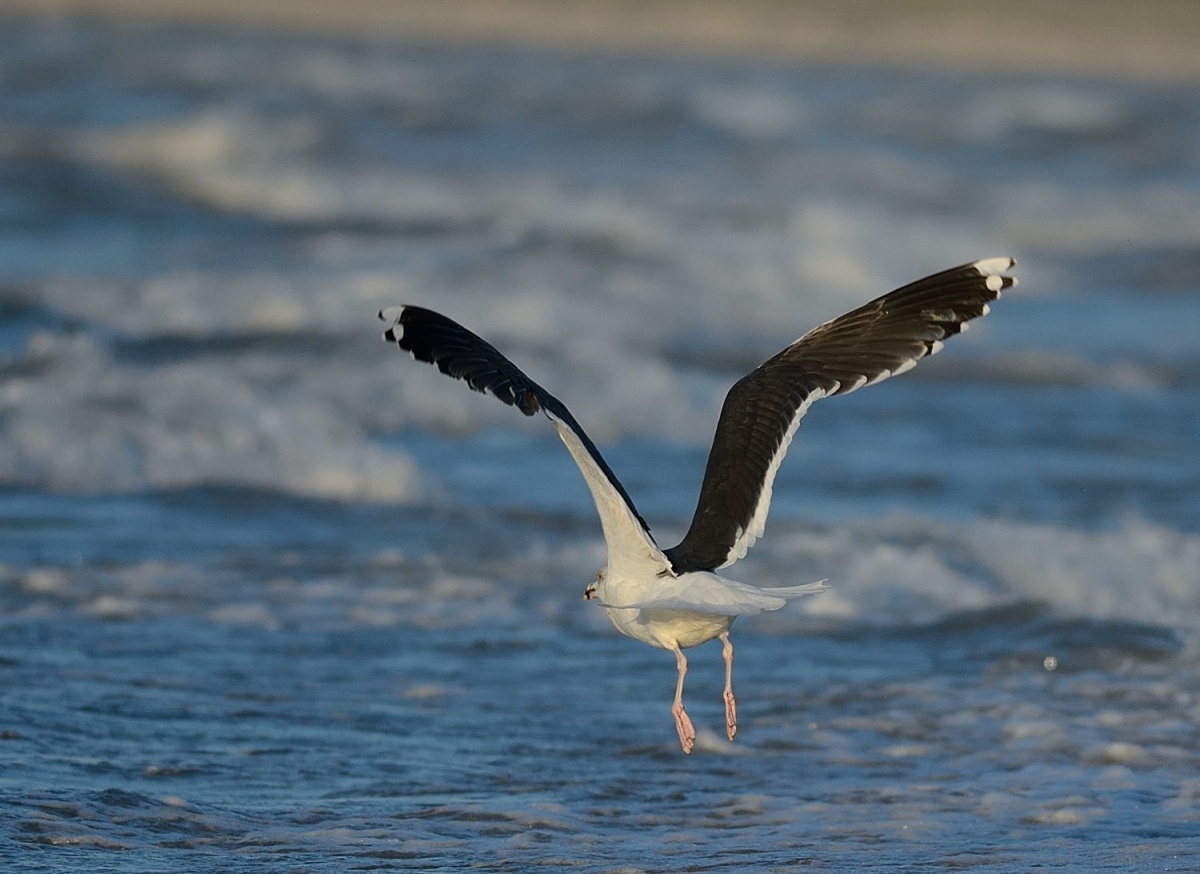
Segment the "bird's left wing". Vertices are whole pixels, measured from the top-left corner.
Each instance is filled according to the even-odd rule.
[[[969,263],[913,282],[809,331],[735,384],[728,393],[721,412],[693,520],[681,544],[665,551],[676,573],[724,567],[742,557],[764,530],[775,475],[800,421],[810,405],[821,398],[844,394],[909,370],[922,359],[941,350],[943,341],[967,328],[967,321],[988,313],[988,304],[1016,281],[1005,273],[1016,263],[1010,258],[992,258]]]
[[[665,566],[665,560],[654,542],[648,526],[637,511],[633,502],[592,441],[564,404],[532,380],[491,344],[448,317],[418,306],[399,306],[380,311],[379,317],[390,324],[383,336],[421,361],[436,365],[442,373],[465,382],[475,391],[491,394],[506,404],[514,406],[527,416],[542,412],[550,419],[581,471],[596,504],[612,563],[624,557],[653,560]]]

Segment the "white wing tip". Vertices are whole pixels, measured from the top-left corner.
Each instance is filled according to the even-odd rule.
[[[1006,271],[1012,268],[1016,263],[1015,259],[1008,257],[993,257],[974,262],[971,266],[975,268],[981,275],[986,276],[1001,275]]]
[[[1016,260],[1011,257],[994,257],[977,261],[971,265],[985,280],[987,288],[998,293],[1006,288],[1018,285],[1017,278],[1007,275],[1008,271],[1015,266]]]
[[[400,321],[400,316],[406,307],[402,305],[380,309],[377,315],[380,320],[389,323],[390,327],[383,333],[383,339],[388,342],[394,342],[398,343],[403,337],[404,328]]]

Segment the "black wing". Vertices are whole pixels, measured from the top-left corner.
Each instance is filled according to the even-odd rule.
[[[586,459],[577,455],[570,441],[568,445],[595,496],[594,482],[597,470],[625,504],[628,511],[650,539],[649,527],[638,513],[633,502],[594,444],[564,404],[527,376],[491,344],[458,323],[436,312],[417,306],[403,306],[379,311],[379,318],[392,323],[382,336],[410,353],[418,360],[435,365],[444,374],[464,381],[475,391],[491,394],[506,404],[517,407],[527,417],[542,411],[558,426],[566,427],[586,452]],[[597,502],[607,534],[610,526],[598,496]]]
[[[710,570],[736,562],[763,532],[776,471],[809,404],[821,398],[846,393],[911,369],[919,360],[940,350],[943,340],[964,330],[969,320],[988,313],[988,304],[1016,280],[1003,274],[1016,263],[1010,258],[992,258],[957,267],[911,283],[814,329],[736,383],[728,393],[721,412],[693,520],[681,543],[665,551],[675,571]]]

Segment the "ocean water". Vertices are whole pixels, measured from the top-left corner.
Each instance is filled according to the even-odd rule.
[[[908,871],[1196,871],[1200,860],[1200,93],[1196,86],[719,60],[560,54],[80,21],[8,19],[0,27],[0,861],[6,871]],[[619,636],[580,594],[604,560],[599,528],[584,484],[551,428],[451,382],[380,341],[376,310],[399,302],[430,305],[478,329],[574,409],[667,546],[687,527],[722,395],[737,377],[816,323],[919,276],[979,257],[1015,254],[1021,285],[939,356],[900,378],[811,409],[780,472],[766,535],[732,575],[767,586],[829,578],[829,592],[735,627],[740,730],[735,744],[722,737],[720,646],[693,649],[686,701],[700,734],[692,757],[679,752],[669,712],[675,676],[672,656]]]

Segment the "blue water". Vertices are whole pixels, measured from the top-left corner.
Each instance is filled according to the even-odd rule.
[[[1200,864],[1200,344],[1200,92],[1194,87],[1022,75],[967,76],[838,66],[547,54],[178,28],[7,19],[0,32],[0,860],[11,871],[760,870],[1194,871]],[[618,635],[580,595],[604,561],[599,525],[580,477],[549,426],[468,391],[380,342],[375,310],[401,301],[435,306],[481,331],[574,409],[666,545],[687,527],[721,397],[734,379],[814,324],[907,281],[959,262],[1013,253],[1022,284],[936,358],[903,377],[812,409],[780,471],[767,532],[734,575],[767,586],[829,578],[829,592],[735,627],[740,734],[723,740],[719,648],[693,650],[686,700],[700,734],[694,756],[681,755],[670,722],[673,658]]]

